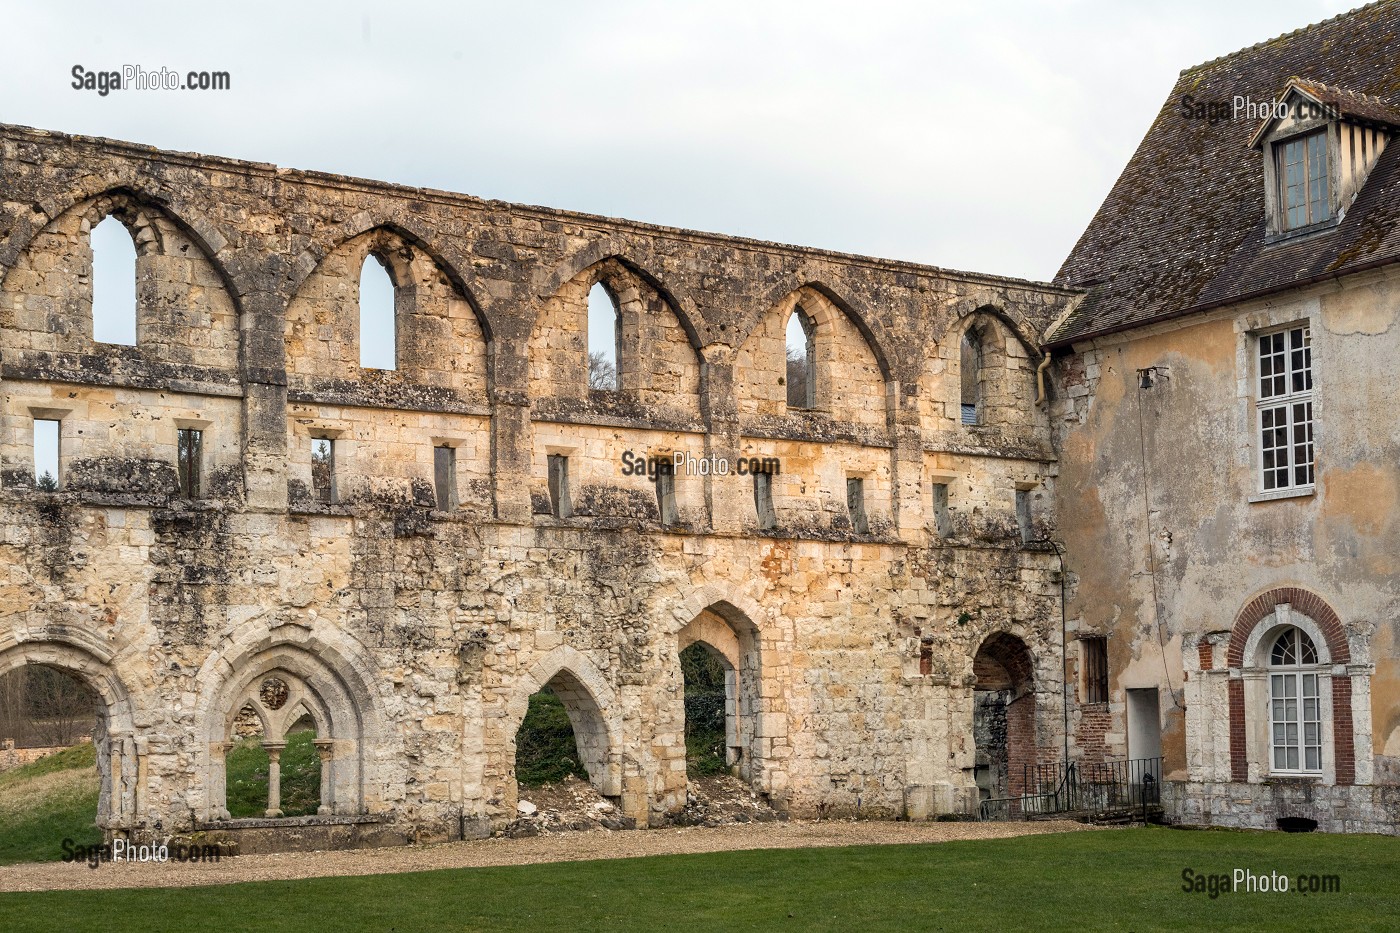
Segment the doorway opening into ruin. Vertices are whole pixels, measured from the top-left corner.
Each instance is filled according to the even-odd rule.
[[[685,694],[685,736],[687,771],[690,777],[699,777],[724,773],[737,763],[741,751],[736,746],[735,676],[733,667],[721,654],[706,643],[696,641],[679,653]]]
[[[529,698],[527,710],[516,733],[515,778],[519,789],[561,782],[571,776],[587,780],[606,798],[620,797],[620,776],[610,755],[610,736],[600,708],[590,692],[577,677],[567,670],[560,670],[538,691]]]
[[[729,771],[749,783],[756,779],[758,764],[751,753],[760,698],[757,632],[751,623],[736,611],[733,620],[713,609],[704,610],[678,633],[678,655],[683,682],[687,771],[692,777]]]
[[[981,800],[1019,796],[1025,792],[1026,769],[1036,763],[1036,707],[1031,656],[1023,640],[1006,633],[995,633],[983,641],[974,658],[973,730],[976,752],[974,773]]]
[[[59,667],[28,663],[0,675],[0,767],[8,778],[0,788],[0,863],[51,858],[58,839],[69,838],[77,845],[94,845],[103,842],[104,815],[110,812],[110,742],[106,707],[93,687],[82,678]]]

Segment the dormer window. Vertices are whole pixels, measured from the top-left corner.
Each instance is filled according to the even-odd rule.
[[[1276,143],[1274,149],[1277,161],[1276,172],[1281,184],[1280,203],[1284,230],[1292,230],[1324,222],[1332,217],[1330,197],[1328,147],[1326,130],[1321,130]]]
[[[1279,239],[1329,229],[1344,218],[1363,188],[1383,149],[1400,128],[1400,113],[1378,98],[1300,78],[1291,78],[1279,98],[1263,109],[1267,115],[1252,137],[1249,145],[1264,156],[1265,195],[1268,239]]]

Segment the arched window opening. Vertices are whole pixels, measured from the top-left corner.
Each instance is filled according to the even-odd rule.
[[[1305,668],[1319,664],[1316,648],[1310,637],[1298,628],[1289,626],[1277,635],[1269,653],[1269,700],[1271,759],[1273,772],[1316,773],[1322,771],[1322,746],[1320,673]]]
[[[739,750],[734,739],[737,733],[737,716],[736,676],[732,667],[722,655],[702,642],[696,641],[679,653],[684,685],[685,732],[687,771],[690,777],[702,777],[724,773],[734,763]]]
[[[100,343],[135,346],[137,342],[137,315],[136,296],[137,252],[130,232],[120,220],[109,216],[92,228],[89,239],[92,253],[93,339]]]
[[[983,361],[982,338],[975,328],[969,328],[962,337],[960,353],[961,404],[960,419],[963,425],[975,425],[981,423],[982,411],[982,367]]]
[[[269,796],[270,757],[266,746],[267,738],[261,718],[252,703],[243,705],[235,718],[226,754],[227,809],[232,818],[261,818],[267,815]]]
[[[284,712],[281,707],[296,704],[292,691],[300,689],[273,675],[259,685],[256,698],[246,701],[233,720],[225,757],[226,805],[231,819],[293,817],[330,812],[322,803],[329,796],[323,780],[323,760],[329,756],[330,742],[319,740],[314,718],[300,706]],[[285,729],[275,724],[295,718]]]
[[[790,408],[807,409],[815,407],[815,384],[814,323],[800,306],[795,308],[789,318],[786,330],[786,375],[787,403]]]
[[[0,835],[0,864],[52,859],[50,833],[33,831],[40,827],[59,827],[78,846],[100,845],[104,836],[98,822],[109,809],[107,773],[110,769],[110,751],[107,740],[106,709],[89,683],[59,667],[28,663],[0,676],[0,743],[17,750],[22,765],[6,772],[6,788],[0,795],[0,816],[8,809],[18,816],[42,793],[42,816],[33,812],[29,821],[0,821],[8,830]]]
[[[395,370],[397,362],[396,316],[396,289],[385,259],[376,253],[371,253],[363,263],[360,277],[359,302],[360,367],[371,369]]]
[[[591,288],[588,298],[587,339],[588,351],[588,386],[592,390],[615,391],[620,390],[619,358],[620,311],[614,298],[607,288],[600,281]]]

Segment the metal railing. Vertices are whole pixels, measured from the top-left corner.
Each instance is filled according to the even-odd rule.
[[[1026,819],[1038,815],[1073,812],[1081,812],[1093,817],[1109,813],[1143,810],[1160,803],[1161,757],[1087,763],[1027,765],[1023,767],[1018,794],[981,801],[980,819],[987,821]]]

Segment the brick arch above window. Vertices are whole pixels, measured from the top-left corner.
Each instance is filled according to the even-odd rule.
[[[1315,624],[1325,640],[1328,658],[1332,664],[1349,664],[1351,657],[1345,631],[1338,615],[1325,600],[1310,591],[1297,587],[1281,587],[1267,591],[1249,602],[1236,617],[1227,653],[1227,664],[1230,670],[1238,673],[1245,665],[1246,648],[1256,627],[1275,619],[1279,606],[1288,605],[1292,615],[1305,617]],[[1355,782],[1356,768],[1353,738],[1352,687],[1350,678],[1344,675],[1331,677],[1331,738],[1335,768],[1335,780],[1338,785],[1349,785]],[[1229,681],[1229,726],[1231,773],[1232,781],[1243,782],[1248,780],[1249,762],[1246,720],[1250,712],[1246,707],[1245,681],[1236,673]]]
[[[1290,605],[1292,610],[1311,619],[1323,633],[1329,657],[1333,663],[1345,664],[1350,662],[1350,654],[1344,629],[1337,613],[1318,595],[1299,587],[1283,587],[1273,589],[1255,598],[1240,611],[1232,628],[1227,655],[1228,668],[1237,669],[1244,666],[1244,651],[1251,634],[1261,621],[1272,616],[1280,605]]]

